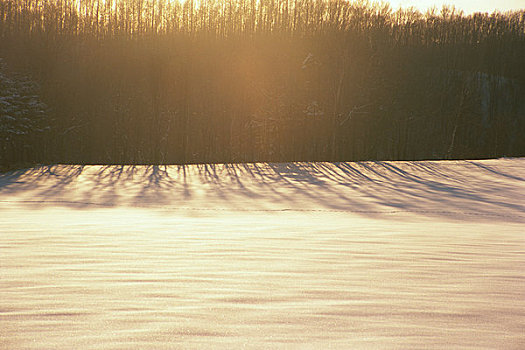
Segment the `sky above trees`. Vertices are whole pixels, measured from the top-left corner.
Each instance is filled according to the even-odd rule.
[[[503,11],[512,10],[525,9],[525,0],[498,0],[497,2],[493,0],[388,0],[394,10],[400,7],[408,7],[413,6],[423,11],[435,5],[439,10],[444,4],[454,5],[457,8],[462,10],[466,13],[481,12],[492,12],[495,10]]]

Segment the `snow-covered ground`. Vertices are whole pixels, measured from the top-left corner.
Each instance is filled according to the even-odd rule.
[[[0,349],[274,349],[417,349],[525,349],[525,158],[476,161],[455,161],[204,165],[156,167],[136,166],[52,166],[0,175]]]

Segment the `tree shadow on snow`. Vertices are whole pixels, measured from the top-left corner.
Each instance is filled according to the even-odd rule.
[[[336,211],[356,213],[366,217],[391,218],[390,214],[399,212],[414,213],[424,216],[514,222],[525,222],[525,207],[520,200],[525,192],[525,179],[519,175],[525,173],[525,159],[484,161],[434,161],[307,163],[208,164],[186,165],[111,165],[103,166],[53,165],[12,172],[0,175],[0,202],[22,202],[35,207],[60,206],[79,208],[128,206],[155,207],[166,209],[268,211],[290,210],[297,211]]]

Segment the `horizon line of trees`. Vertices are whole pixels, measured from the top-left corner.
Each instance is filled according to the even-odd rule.
[[[38,84],[40,98],[47,107],[48,127],[34,134],[0,136],[0,164],[23,162],[58,163],[187,163],[277,161],[326,161],[477,158],[525,155],[525,10],[501,13],[465,15],[451,6],[421,13],[413,9],[392,10],[387,4],[339,0],[187,0],[183,2],[163,0],[0,0],[0,54],[11,71],[26,73]],[[17,117],[0,105],[0,119],[15,123]]]

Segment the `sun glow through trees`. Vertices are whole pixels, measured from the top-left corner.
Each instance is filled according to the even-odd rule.
[[[0,0],[0,45],[6,66],[26,72],[37,81],[54,124],[46,137],[8,132],[12,137],[0,137],[0,151],[5,159],[40,159],[43,153],[57,162],[162,163],[323,160],[471,158],[521,154],[524,146],[525,121],[521,117],[524,75],[523,66],[525,34],[523,12],[465,15],[449,8],[423,13],[413,10],[393,10],[390,6],[340,0],[284,0],[174,1],[160,0],[126,1]]]

